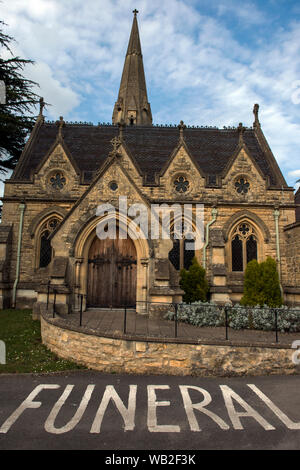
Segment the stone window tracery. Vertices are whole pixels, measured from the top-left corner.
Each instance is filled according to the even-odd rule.
[[[194,238],[193,234],[180,235],[184,233],[184,227],[179,227],[175,224],[171,230],[171,236],[173,243],[173,247],[169,253],[169,259],[172,264],[175,268],[178,271],[182,269],[189,269],[190,266],[195,255],[195,249],[190,249],[193,242],[194,244]],[[189,246],[186,245],[189,244]]]
[[[41,227],[39,233],[38,257],[39,262],[38,265],[40,268],[48,266],[51,261],[52,257],[52,249],[50,239],[51,234],[56,228],[60,222],[60,218],[53,216],[45,221]]]
[[[66,178],[65,178],[63,173],[61,172],[57,172],[52,176],[50,178],[50,184],[53,189],[58,190],[62,190],[66,183]]]
[[[257,259],[258,255],[258,239],[257,234],[254,228],[250,223],[246,222],[242,222],[237,225],[232,233],[231,238],[231,264],[233,272],[241,272],[245,271],[247,264],[254,259],[258,260]]]
[[[174,185],[176,192],[183,193],[187,192],[189,188],[190,183],[189,182],[184,176],[180,176],[176,178],[174,182]]]
[[[249,192],[250,188],[250,183],[244,177],[240,177],[235,183],[235,187],[238,194],[246,194]]]

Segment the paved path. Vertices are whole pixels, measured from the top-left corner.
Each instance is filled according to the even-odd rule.
[[[230,378],[194,378],[190,377],[105,375],[97,372],[78,371],[61,374],[35,375],[0,375],[0,449],[101,449],[107,451],[104,455],[112,457],[110,450],[146,450],[238,449],[300,449],[300,376],[285,376]]]
[[[126,335],[137,336],[152,338],[175,338],[175,322],[161,319],[156,319],[150,318],[146,315],[136,314],[134,310],[128,310],[126,318]],[[82,327],[93,330],[99,334],[110,335],[119,335],[124,333],[124,310],[107,310],[95,309],[83,312],[82,319]],[[226,341],[226,332],[225,327],[196,327],[182,322],[178,322],[177,333],[177,338],[182,341],[186,340],[199,342],[204,341]],[[272,344],[276,343],[276,337],[275,332],[271,331],[249,330],[236,330],[228,328],[228,339],[233,342],[242,344],[244,343],[257,344],[261,343]],[[278,332],[278,344],[290,347],[292,342],[300,339],[300,333],[284,333]],[[66,320],[67,324],[79,327],[80,321],[79,313],[73,313],[69,315],[62,315],[57,317]]]

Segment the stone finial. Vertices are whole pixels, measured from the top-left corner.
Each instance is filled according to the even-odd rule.
[[[253,113],[255,117],[255,120],[253,124],[253,127],[259,127],[260,125],[259,119],[258,116],[259,108],[259,104],[254,104]]]
[[[178,124],[178,128],[180,132],[180,141],[184,141],[182,140],[184,139],[183,132],[186,127],[186,126],[182,120],[181,119],[179,126]]]
[[[61,117],[60,115],[59,121],[56,121],[56,125],[59,127],[58,130],[58,137],[61,138],[62,138],[62,127],[66,126],[65,125],[65,122],[62,115]]]
[[[242,145],[243,145],[244,141],[243,139],[243,135],[246,129],[243,125],[243,123],[239,123],[239,125],[237,129],[239,134],[239,144]]]
[[[122,141],[123,139],[123,131],[125,127],[125,125],[126,125],[124,120],[122,118],[120,122],[118,122],[119,134],[119,140]]]
[[[43,110],[45,106],[44,98],[42,96],[39,101],[40,108],[39,115],[42,116],[43,116]]]
[[[121,141],[119,137],[115,137],[110,141],[113,147],[113,149],[112,154],[115,155],[117,154],[117,151],[120,145],[121,145]]]

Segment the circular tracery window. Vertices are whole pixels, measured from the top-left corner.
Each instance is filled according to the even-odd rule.
[[[180,193],[184,193],[188,191],[189,187],[189,181],[183,176],[179,176],[174,182],[175,190]]]
[[[50,184],[53,189],[58,190],[62,190],[66,183],[66,178],[65,178],[63,173],[61,172],[57,172],[52,176],[50,178]]]
[[[235,183],[235,185],[237,193],[242,194],[247,194],[250,189],[250,184],[244,177],[240,177]]]
[[[112,191],[116,191],[118,189],[118,185],[115,181],[111,181],[113,182],[110,182],[109,186]]]

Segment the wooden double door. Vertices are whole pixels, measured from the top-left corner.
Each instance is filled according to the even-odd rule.
[[[137,259],[135,246],[131,239],[111,239],[101,240],[96,236],[89,249],[88,262],[88,272],[87,301],[88,307],[107,307],[120,308],[126,306],[135,308],[136,300]]]

